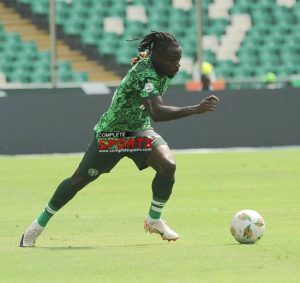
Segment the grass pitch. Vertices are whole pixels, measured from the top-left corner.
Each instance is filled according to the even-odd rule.
[[[143,221],[150,205],[151,193],[150,186],[154,172],[148,169],[140,173],[131,161],[125,159],[109,174],[104,175],[84,189],[65,207],[55,215],[38,241],[36,248],[20,249],[18,245],[22,233],[43,208],[51,196],[59,182],[73,172],[81,158],[77,156],[28,158],[8,157],[0,157],[0,282],[8,283],[21,282],[64,282],[122,282],[164,282],[263,283],[300,282],[300,149],[269,151],[176,155],[177,166],[176,183],[172,197],[164,211],[163,217],[182,237],[176,242],[167,243],[156,235],[145,234],[143,230]],[[229,231],[229,224],[233,216],[239,209],[255,209],[262,214],[266,222],[266,231],[264,237],[254,245],[242,245],[235,242]]]

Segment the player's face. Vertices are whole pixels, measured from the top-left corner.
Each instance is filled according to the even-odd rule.
[[[170,78],[173,78],[179,70],[180,65],[181,53],[181,48],[179,47],[170,47],[165,50],[165,51],[160,53],[159,56],[156,56],[154,61],[157,71],[162,75],[166,75]]]

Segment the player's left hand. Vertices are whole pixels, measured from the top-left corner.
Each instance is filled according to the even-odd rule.
[[[209,111],[214,111],[216,107],[218,102],[219,102],[219,98],[214,95],[210,95],[202,100],[198,107],[198,112],[199,114],[202,113]]]

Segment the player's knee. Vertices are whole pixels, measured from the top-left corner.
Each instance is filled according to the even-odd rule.
[[[174,161],[172,160],[166,160],[166,161],[162,163],[160,167],[160,171],[159,173],[163,176],[171,178],[173,178],[175,174],[176,169],[176,165]]]

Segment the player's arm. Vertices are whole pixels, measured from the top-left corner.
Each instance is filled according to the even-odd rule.
[[[157,96],[147,99],[143,100],[143,105],[145,106],[146,110],[154,122],[166,121],[183,118],[195,114],[201,114],[210,111],[214,110],[219,100],[216,96],[212,95],[203,99],[199,104],[190,106],[180,107],[164,105],[163,101],[161,96]]]

